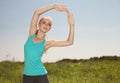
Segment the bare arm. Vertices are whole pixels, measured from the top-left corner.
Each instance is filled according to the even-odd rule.
[[[49,6],[39,9],[35,11],[33,16],[32,19],[30,27],[29,36],[28,36],[29,38],[32,34],[36,33],[37,29],[37,22],[39,18],[39,16],[45,12],[50,11],[48,10],[54,9],[54,5],[50,5],[52,6]]]
[[[66,9],[63,10],[66,12],[68,19],[68,21],[70,29],[69,34],[67,40],[63,41],[57,41],[51,40],[53,41],[48,41],[45,46],[45,49],[47,49],[51,47],[64,46],[72,45],[74,40],[74,18],[72,14]],[[63,9],[59,10],[62,11],[62,10]]]

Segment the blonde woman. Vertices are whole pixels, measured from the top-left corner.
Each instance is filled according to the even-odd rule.
[[[60,4],[55,4],[45,7],[42,8],[35,11],[31,22],[30,29],[29,33],[28,38],[24,46],[24,57],[25,59],[24,64],[23,79],[23,83],[50,83],[49,81],[47,72],[41,60],[41,58],[44,52],[48,49],[52,47],[63,46],[65,46],[72,45],[74,40],[74,20],[73,16],[70,12],[64,5]],[[46,34],[49,30],[50,32],[51,26],[52,28],[52,23],[51,18],[47,17],[42,17],[39,21],[38,23],[38,20],[40,15],[48,11],[52,10],[53,9],[54,9],[61,12],[65,12],[68,18],[69,27],[70,31],[69,32],[68,37],[67,39],[63,41],[59,41],[51,40],[49,41],[45,39]],[[38,25],[39,29],[37,31],[37,27]]]

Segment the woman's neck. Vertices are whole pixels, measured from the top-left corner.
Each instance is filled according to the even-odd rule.
[[[36,38],[40,39],[44,39],[46,34],[40,31],[39,30],[36,36]]]

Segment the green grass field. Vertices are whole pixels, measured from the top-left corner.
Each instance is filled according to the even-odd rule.
[[[120,83],[120,60],[86,60],[88,61],[73,62],[69,62],[63,61],[55,63],[45,63],[45,66],[48,71],[48,72],[50,83]],[[23,63],[17,62],[0,62],[0,83],[22,83],[22,77]]]

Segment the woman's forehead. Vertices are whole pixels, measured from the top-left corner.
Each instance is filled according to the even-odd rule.
[[[41,21],[45,21],[51,23],[51,20],[48,18],[42,18]]]

